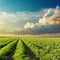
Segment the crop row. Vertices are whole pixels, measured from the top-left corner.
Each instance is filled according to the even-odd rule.
[[[36,58],[40,58],[37,60],[59,60],[60,58],[60,53],[59,55],[60,51],[60,43],[59,39],[51,38],[51,40],[46,38],[45,39],[41,38],[43,39],[30,39],[32,40],[28,39],[23,39],[24,42],[31,50],[36,56]]]
[[[21,40],[19,40],[14,54],[13,56],[13,60],[31,60],[31,59],[28,55],[26,49],[23,44]]]
[[[14,52],[12,52],[14,47],[17,43],[17,40],[14,41],[5,46],[1,49],[0,50],[0,60],[9,60],[10,59],[11,60],[10,56],[8,55],[10,55]]]

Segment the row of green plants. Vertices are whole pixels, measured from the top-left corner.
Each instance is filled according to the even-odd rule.
[[[38,47],[37,47],[32,44],[27,40],[24,40],[23,38],[24,43],[28,46],[35,55],[36,58],[40,58],[39,53],[40,53]]]
[[[35,38],[37,39],[33,38],[35,39],[31,38],[32,39],[25,38],[27,39],[23,39],[23,40],[27,46],[32,50],[30,51],[34,51],[33,52],[36,56],[38,58],[41,60],[59,60],[60,58],[60,38]]]
[[[15,40],[12,42],[0,49],[0,60],[8,60],[10,57],[8,59],[8,55],[12,52],[12,50],[16,44],[17,42],[17,40]]]
[[[7,42],[11,40],[15,40],[17,38],[0,38],[0,44]]]
[[[0,50],[2,48],[13,41],[14,40],[11,40],[7,41],[3,43],[0,44]]]
[[[26,49],[23,44],[21,40],[19,40],[14,54],[13,56],[13,60],[31,60],[27,53]]]

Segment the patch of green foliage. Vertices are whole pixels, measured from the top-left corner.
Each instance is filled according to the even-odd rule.
[[[33,58],[35,58],[34,60],[60,60],[60,38],[22,38],[23,39],[19,38],[19,40],[17,38],[0,38],[0,46],[4,45],[4,44],[8,44],[1,48],[0,50],[0,60],[7,60],[8,57],[10,56],[10,58],[12,58],[13,60],[33,60]],[[18,40],[18,42],[16,48],[14,47],[17,41]],[[15,50],[12,52],[13,48],[15,48]],[[32,53],[33,52],[33,54],[31,56],[30,53]],[[13,53],[11,57],[10,54]],[[35,55],[34,57],[33,54]],[[28,51],[30,49],[30,51]],[[13,53],[14,52],[14,53]],[[32,57],[33,56],[33,57]],[[36,57],[36,58],[35,57]],[[37,59],[36,59],[37,58]]]

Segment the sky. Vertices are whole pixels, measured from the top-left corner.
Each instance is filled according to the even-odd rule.
[[[21,35],[30,34],[35,34],[33,35],[40,34],[47,34],[56,33],[60,33],[60,0],[0,0],[0,34],[14,34],[19,35],[23,34]]]
[[[54,8],[58,5],[60,5],[60,1],[58,0],[0,0],[0,10],[3,11],[14,12],[19,11],[23,11],[21,12],[26,11],[34,11],[32,12],[37,11],[43,8]]]

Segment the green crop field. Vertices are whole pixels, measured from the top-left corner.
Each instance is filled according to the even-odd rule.
[[[60,60],[60,38],[0,38],[0,60]]]

